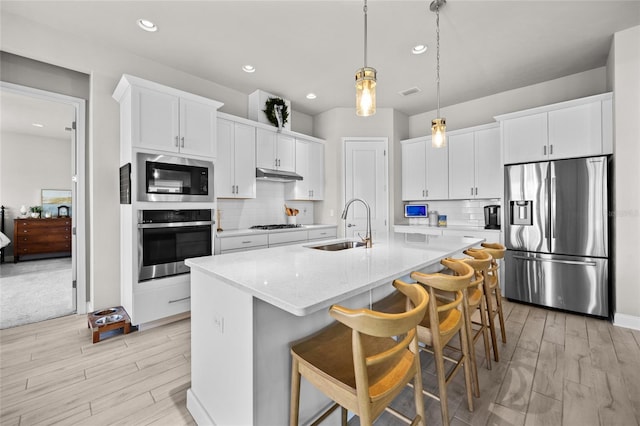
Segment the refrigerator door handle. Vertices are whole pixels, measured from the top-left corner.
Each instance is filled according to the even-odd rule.
[[[544,234],[544,238],[547,239],[549,238],[549,225],[548,225],[550,220],[549,213],[549,208],[548,204],[549,196],[549,191],[547,182],[547,178],[545,176],[544,183],[544,209],[545,213]]]
[[[556,177],[552,175],[551,180],[551,193],[550,197],[551,209],[551,238],[554,239],[556,238],[556,199]]]
[[[574,261],[568,260],[548,259],[522,256],[514,255],[513,258],[522,260],[531,261],[542,262],[557,263],[574,265],[593,266],[597,266],[596,262],[590,261]]]

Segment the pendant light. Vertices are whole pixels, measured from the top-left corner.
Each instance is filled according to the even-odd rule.
[[[365,0],[363,9],[364,15],[364,67],[357,70],[355,75],[356,83],[356,114],[359,116],[370,116],[375,114],[376,110],[376,69],[371,67],[367,67],[367,1]]]
[[[446,4],[446,0],[434,0],[430,5],[430,10],[436,13],[436,35],[437,51],[436,55],[437,63],[436,73],[437,93],[437,117],[431,121],[432,133],[432,147],[437,148],[446,147],[446,122],[445,118],[440,116],[440,39],[439,16],[440,8]]]

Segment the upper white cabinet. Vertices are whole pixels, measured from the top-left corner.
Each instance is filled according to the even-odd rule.
[[[296,138],[295,143],[295,172],[303,177],[303,181],[296,181],[287,184],[287,193],[286,198],[292,200],[322,200],[324,196],[324,143],[315,141]]]
[[[215,173],[216,194],[218,198],[256,198],[256,179],[255,174],[256,162],[255,158],[256,148],[256,127],[224,118],[218,118],[217,129],[217,136],[218,152]]]
[[[257,167],[295,172],[295,137],[268,129],[258,128],[257,131],[256,154],[256,159]]]
[[[123,145],[155,151],[171,152],[212,158],[216,156],[216,125],[217,109],[223,105],[219,102],[125,74],[121,79],[112,96],[121,104],[121,138]]]
[[[612,97],[610,93],[589,97],[494,117],[501,123],[504,158],[504,163],[508,164],[600,155],[612,153]]]
[[[449,188],[449,199],[500,198],[502,190],[502,168],[500,156],[500,130],[498,124],[492,124],[452,132],[448,134]]]
[[[432,148],[431,143],[431,137],[422,137],[401,141],[402,159],[402,199],[406,201],[415,200],[435,200],[448,198],[448,148]]]

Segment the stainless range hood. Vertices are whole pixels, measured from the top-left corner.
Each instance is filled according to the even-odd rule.
[[[256,172],[256,178],[269,181],[284,182],[289,182],[294,181],[303,180],[302,176],[293,172],[278,170],[269,169],[257,167]]]

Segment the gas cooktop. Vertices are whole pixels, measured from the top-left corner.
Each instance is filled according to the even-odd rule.
[[[250,227],[250,229],[271,230],[276,229],[297,228],[302,226],[303,225],[295,224],[273,224],[269,225],[258,225]]]

